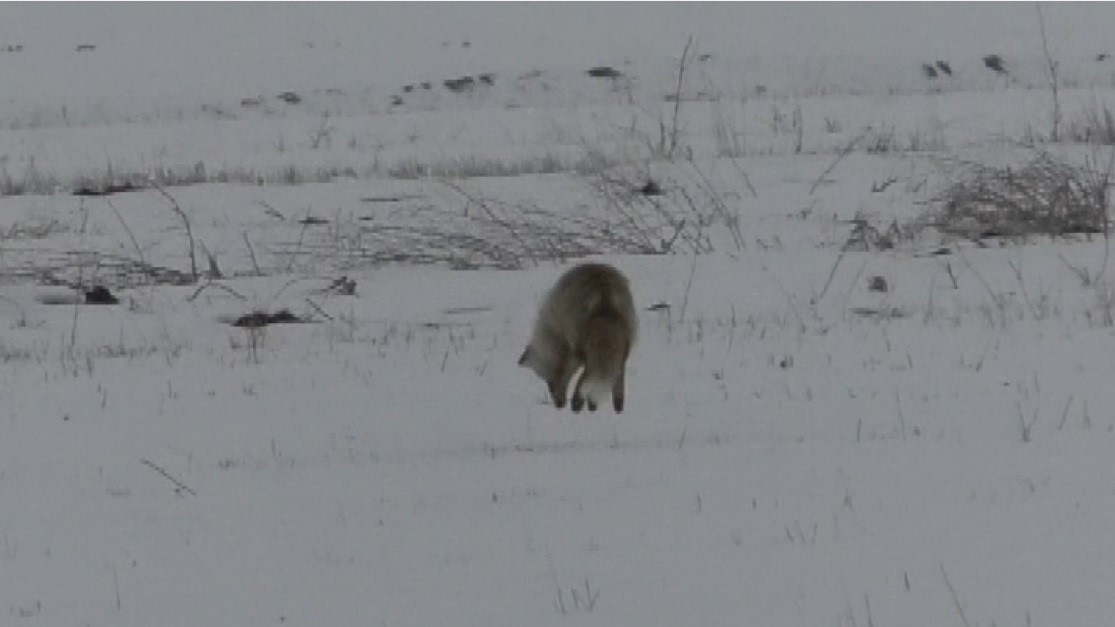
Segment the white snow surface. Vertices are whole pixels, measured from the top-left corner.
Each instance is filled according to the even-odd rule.
[[[1031,153],[1019,143],[1049,137],[1051,97],[1035,7],[1031,3],[525,4],[4,4],[0,4],[0,472],[0,625],[430,625],[1097,626],[1115,617],[1115,386],[1115,290],[1103,236],[961,241],[925,227],[958,160],[1009,164]],[[628,274],[640,309],[639,341],[628,365],[627,411],[574,414],[551,407],[543,382],[517,364],[543,293],[577,257],[571,246]],[[1115,66],[1106,58],[1115,4],[1041,4],[1050,52],[1059,62],[1064,134],[1080,131],[1114,96]],[[847,247],[856,224],[920,229],[894,247]],[[287,309],[309,322],[250,331],[228,324],[241,314]],[[52,304],[101,284],[121,297],[118,305]],[[1069,140],[1049,152],[1093,165],[1111,152]],[[201,280],[189,286],[151,280],[143,268],[189,275],[192,235]],[[79,198],[73,190],[138,181],[139,191]],[[658,199],[630,195],[649,177],[667,189]],[[925,77],[921,64],[947,60],[954,76]],[[473,75],[474,87],[456,94],[442,81]],[[690,34],[694,44],[678,91],[679,58]],[[986,54],[1002,55],[1008,76],[983,67]],[[594,65],[624,72],[617,80],[587,77]],[[342,275],[357,283],[353,295],[329,288]],[[676,128],[676,151],[661,149]]]

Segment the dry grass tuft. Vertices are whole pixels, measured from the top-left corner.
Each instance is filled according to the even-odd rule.
[[[1043,151],[1037,151],[1035,157],[1021,167],[993,167],[971,162],[962,162],[955,165],[957,172],[939,200],[943,204],[935,225],[944,232],[972,239],[993,238],[1024,238],[1037,235],[1056,237],[1074,234],[1103,234],[1107,231],[1109,195],[1112,161],[1100,168],[1094,159],[1080,166],[1064,162]]]

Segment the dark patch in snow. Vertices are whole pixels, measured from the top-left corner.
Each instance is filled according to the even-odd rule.
[[[311,321],[296,316],[287,309],[283,309],[276,312],[270,313],[262,311],[256,311],[241,316],[232,321],[231,325],[235,327],[246,328],[258,328],[276,324],[305,323]]]
[[[85,304],[110,305],[119,303],[118,298],[114,295],[105,286],[96,286],[85,293]]]
[[[983,57],[983,62],[986,67],[1000,74],[1007,74],[1008,72],[1004,65],[1003,59],[998,54],[990,54]]]
[[[595,78],[608,78],[613,79],[622,77],[624,73],[609,66],[596,66],[586,71],[588,75]]]
[[[76,189],[71,193],[75,196],[90,197],[108,196],[112,194],[142,190],[145,187],[129,182],[117,184],[108,184],[103,187],[83,186]]]
[[[637,189],[637,192],[645,196],[659,196],[665,193],[659,184],[652,180],[648,180],[644,185]]]
[[[472,76],[465,76],[455,79],[446,79],[443,83],[446,88],[447,89],[456,93],[459,93],[471,90],[476,81]]]

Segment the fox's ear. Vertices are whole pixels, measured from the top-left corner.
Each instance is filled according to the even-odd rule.
[[[527,366],[531,355],[531,348],[529,345],[523,352],[518,361],[518,365],[523,366]]]

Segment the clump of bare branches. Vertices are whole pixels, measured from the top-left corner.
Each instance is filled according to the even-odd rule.
[[[460,198],[459,210],[416,201],[405,209],[374,217],[359,217],[345,221],[335,221],[303,230],[297,242],[279,243],[276,254],[297,257],[302,267],[319,263],[338,269],[375,266],[393,263],[445,265],[455,269],[497,268],[518,269],[549,260],[564,260],[598,254],[656,254],[664,252],[642,222],[615,213],[595,211],[587,207],[578,212],[554,211],[537,205],[509,202],[478,195],[451,181],[442,181]]]
[[[897,220],[893,220],[888,224],[877,224],[872,222],[865,216],[858,214],[851,220],[852,229],[844,245],[843,251],[851,251],[866,252],[891,250],[902,244],[915,241],[922,225],[918,222],[900,224]]]
[[[153,285],[194,285],[198,283],[190,273],[152,264],[122,255],[91,250],[63,251],[48,253],[35,249],[20,249],[6,253],[6,263],[0,270],[0,280],[32,281],[45,285],[65,286],[87,288],[91,278],[83,273],[88,267],[96,270],[93,279],[118,288],[130,288]]]
[[[668,166],[671,177],[651,177],[649,168],[600,168],[585,179],[594,202],[554,210],[531,202],[510,202],[477,194],[460,181],[445,179],[440,183],[452,192],[449,206],[420,197],[391,199],[405,204],[390,209],[370,210],[368,215],[305,223],[296,240],[278,243],[272,250],[278,257],[289,257],[288,270],[296,265],[305,270],[319,263],[336,270],[396,263],[445,265],[457,269],[495,268],[518,269],[548,261],[564,261],[585,256],[607,254],[649,255],[710,253],[715,247],[709,231],[727,235],[737,251],[744,249],[738,198],[721,192],[693,161]],[[736,167],[754,194],[745,172]]]
[[[651,178],[649,183],[638,183],[647,176],[633,172],[618,170],[597,173],[589,182],[590,187],[602,204],[603,213],[620,225],[644,250],[644,254],[666,254],[677,252],[699,254],[711,252],[714,248],[707,234],[714,212],[706,206],[713,202],[724,203],[717,197],[713,201],[686,190],[684,185],[670,185],[665,189]],[[647,193],[653,182],[654,193]],[[698,186],[699,192],[709,191]]]
[[[1038,149],[1030,161],[1020,167],[996,167],[970,162],[953,163],[952,181],[939,199],[942,206],[935,225],[943,232],[973,239],[993,237],[1020,238],[1037,235],[1056,237],[1074,234],[1107,234],[1109,191],[1114,160],[1089,159],[1082,166],[1068,163]]]
[[[1115,116],[1105,102],[1094,102],[1081,111],[1078,116],[1067,121],[1066,130],[1062,138],[1071,142],[1110,146],[1115,144]]]

